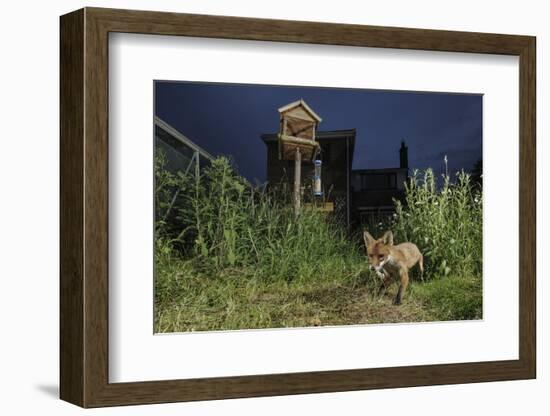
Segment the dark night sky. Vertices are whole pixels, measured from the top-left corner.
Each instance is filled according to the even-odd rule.
[[[353,169],[395,167],[399,166],[399,144],[404,139],[409,149],[409,167],[421,169],[431,167],[440,175],[444,170],[444,154],[448,157],[450,171],[471,170],[474,164],[482,155],[482,95],[429,93],[327,88],[174,82],[156,81],[155,86],[155,114],[213,155],[231,155],[237,164],[239,172],[253,182],[265,180],[266,162],[265,144],[260,138],[261,133],[273,133],[278,131],[278,108],[302,97],[323,120],[318,130],[356,129],[357,133],[353,165]]]

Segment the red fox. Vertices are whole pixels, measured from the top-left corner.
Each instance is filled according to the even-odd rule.
[[[396,296],[393,303],[397,305],[401,304],[402,297],[407,287],[409,279],[408,272],[417,262],[423,275],[423,255],[415,244],[407,242],[393,246],[393,235],[391,231],[387,231],[382,238],[375,240],[369,232],[364,231],[363,236],[369,263],[371,270],[375,271],[379,276],[383,278],[383,287],[387,289],[392,277],[400,277],[400,285]]]

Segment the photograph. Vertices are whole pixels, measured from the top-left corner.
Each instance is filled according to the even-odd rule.
[[[329,326],[483,320],[483,93],[383,90],[316,86],[241,84],[171,80],[154,80],[154,138],[154,322],[154,333],[322,327]]]

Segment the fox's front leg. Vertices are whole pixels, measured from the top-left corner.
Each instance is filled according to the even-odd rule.
[[[381,271],[383,272],[377,272],[377,273],[382,280],[382,282],[379,288],[379,294],[384,293],[390,284],[391,282],[391,277],[390,273],[385,270]]]
[[[407,270],[406,270],[401,269],[399,273],[400,277],[400,285],[395,299],[394,302],[395,305],[400,305],[401,303],[402,297],[408,285],[409,279]]]

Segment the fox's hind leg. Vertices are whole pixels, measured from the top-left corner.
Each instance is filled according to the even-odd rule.
[[[398,292],[393,303],[396,305],[400,305],[401,303],[402,297],[404,292],[405,292],[408,285],[409,280],[408,273],[406,270],[401,270],[399,274],[400,274],[400,285],[398,291]]]

